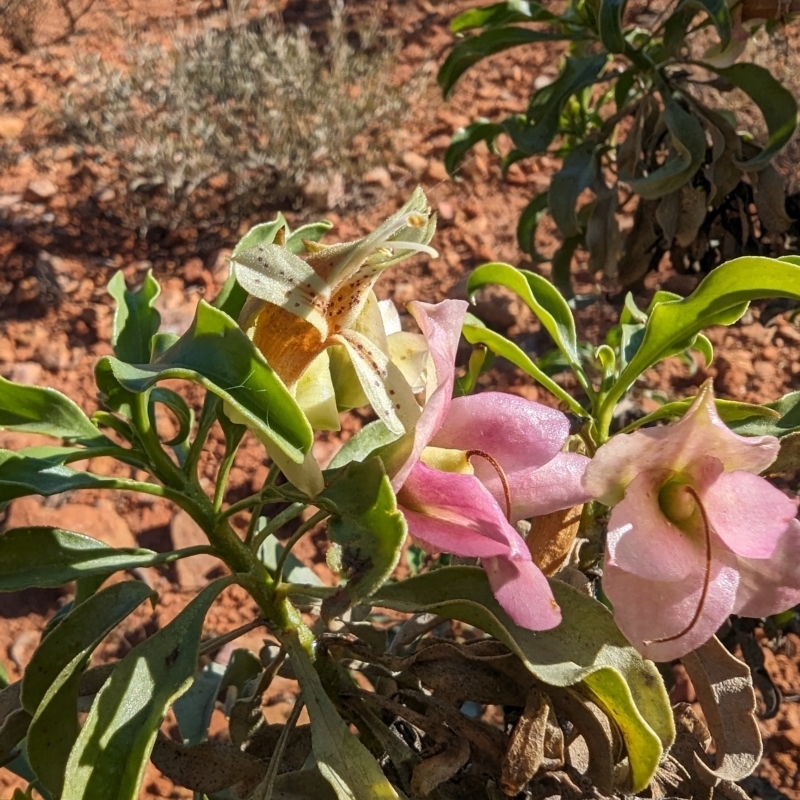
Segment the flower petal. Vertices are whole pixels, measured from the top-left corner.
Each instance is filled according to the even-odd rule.
[[[420,416],[421,410],[410,387],[399,368],[389,360],[389,356],[366,337],[353,330],[346,330],[330,338],[332,341],[344,345],[349,355],[358,378],[370,404],[375,412],[393,433],[402,433],[412,430]]]
[[[530,557],[524,541],[506,519],[504,511],[476,477],[466,474],[445,472],[428,467],[419,461],[413,468],[398,495],[398,503],[408,510],[425,516],[439,524],[450,523],[464,538],[462,543],[453,538],[453,529],[431,525],[430,530],[414,536],[440,552],[449,552],[462,556],[504,555],[508,557]],[[474,536],[467,536],[468,532],[478,533],[483,541],[479,548]]]
[[[333,383],[331,377],[329,351],[325,350],[314,359],[298,381],[295,391],[295,398],[314,430],[340,430],[340,424],[339,415]]]
[[[412,468],[417,462],[424,448],[442,425],[450,407],[455,373],[455,358],[463,321],[468,305],[464,300],[446,300],[434,305],[418,302],[409,303],[408,309],[417,322],[428,344],[435,372],[429,385],[424,407],[409,442],[404,438],[398,441],[397,446],[386,452],[384,460],[388,472],[392,477],[393,488],[397,491],[403,484]]]
[[[582,476],[590,461],[588,457],[573,453],[559,453],[550,461],[539,469],[523,469],[506,475],[512,500],[512,522],[551,513],[555,511],[580,505],[591,499],[582,484]],[[481,459],[473,459],[473,465],[476,473],[500,503],[504,496],[502,484],[496,472]]]
[[[645,657],[657,661],[671,661],[702,645],[713,636],[734,610],[738,583],[738,574],[734,556],[728,550],[714,555],[710,584],[699,619],[685,635],[674,641],[656,643],[651,640],[677,635],[689,625],[696,612],[701,598],[704,574],[703,568],[677,581],[656,581],[628,573],[607,562],[604,568],[603,588],[613,605],[615,620],[632,645]]]
[[[746,558],[766,559],[772,556],[780,538],[797,512],[797,504],[763,478],[748,472],[723,472],[714,480],[702,487],[701,496],[709,521],[716,533],[735,554]],[[704,459],[704,461],[716,461],[716,459]],[[710,470],[706,466],[704,474]]]
[[[282,246],[271,244],[261,244],[243,251],[232,258],[234,273],[237,281],[250,295],[282,307],[293,314],[306,320],[318,330],[323,337],[327,336],[328,324],[316,298],[326,295],[327,289],[326,284],[305,261]]]
[[[758,618],[785,611],[800,603],[800,521],[793,519],[778,540],[772,556],[768,559],[738,558],[740,579],[734,612],[742,616]]]
[[[650,581],[673,581],[680,580],[704,568],[706,555],[705,542],[701,533],[696,540],[677,527],[666,517],[659,504],[659,493],[666,476],[663,472],[654,471],[641,473],[627,487],[624,499],[613,509],[609,520],[606,544],[607,562],[622,571]]]
[[[500,605],[517,625],[532,630],[547,630],[558,626],[562,619],[561,611],[554,598],[548,581],[539,569],[530,561],[498,557],[483,559],[483,565],[494,594]]]
[[[540,467],[549,462],[562,448],[569,434],[569,420],[560,411],[515,395],[497,392],[485,392],[481,394],[455,398],[441,427],[431,441],[432,445],[446,448],[477,449],[488,453],[499,462],[507,474],[523,469]]]
[[[779,450],[779,441],[773,436],[743,437],[735,434],[726,427],[715,410],[713,390],[709,380],[701,389],[695,401],[683,418],[674,424],[618,435],[599,448],[584,476],[584,486],[593,497],[608,505],[613,505],[621,500],[626,487],[637,474],[649,470],[665,470],[682,473],[696,460],[710,454],[719,459],[727,472],[742,470],[758,474],[773,462]]]

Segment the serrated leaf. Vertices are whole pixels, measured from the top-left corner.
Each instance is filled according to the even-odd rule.
[[[520,45],[567,39],[561,32],[542,31],[512,26],[492,28],[481,33],[458,42],[453,48],[438,72],[437,80],[445,98],[448,97],[459,77],[472,66],[487,57]]]
[[[83,534],[50,527],[26,527],[13,529],[0,534],[0,592],[17,591],[32,587],[58,587],[75,580],[95,575],[105,575],[115,571],[127,570],[167,563],[176,559],[174,554],[140,550],[129,552],[118,550]]]
[[[270,441],[295,463],[301,464],[313,441],[313,433],[304,415],[292,396],[245,333],[224,313],[201,301],[189,330],[154,364],[131,365],[110,357],[102,358],[95,369],[98,385],[113,405],[115,393],[140,393],[148,390],[161,380],[176,378],[198,383],[231,405],[251,429]]]
[[[117,303],[113,319],[111,343],[117,358],[128,363],[147,363],[151,360],[152,341],[160,325],[160,315],[153,305],[162,289],[149,269],[141,287],[135,291],[128,290],[123,273],[119,270],[108,283],[107,290]]]
[[[60,392],[49,388],[16,384],[0,376],[0,429],[47,435],[64,439],[73,439],[87,443],[98,444],[103,443],[112,444],[98,429],[76,403]]]
[[[285,643],[307,707],[311,725],[312,747],[318,768],[335,792],[338,800],[397,800],[401,797],[384,775],[373,756],[352,732],[337,711],[324,689],[317,673],[307,654],[294,635]]]
[[[199,644],[204,620],[209,608],[221,590],[231,583],[232,577],[216,581],[207,587],[170,623],[129,652],[119,664],[97,695],[68,762],[63,800],[136,800],[159,726],[171,703],[187,689],[197,666]]]
[[[156,594],[145,583],[128,581],[108,587],[76,607],[39,645],[26,669],[22,687],[22,704],[33,717],[27,736],[27,747],[29,762],[40,780],[57,796],[62,792],[67,759],[79,733],[77,704],[82,671],[91,653],[103,638],[148,597],[154,598]]]
[[[555,686],[570,686],[580,682],[618,726],[625,742],[631,769],[631,780],[634,793],[647,786],[657,767],[664,748],[669,747],[675,735],[667,693],[655,665],[641,657],[619,631],[609,611],[600,603],[559,581],[550,581],[555,598],[562,610],[563,622],[555,629],[535,632],[515,625],[495,600],[484,570],[474,567],[447,567],[383,587],[371,599],[372,604],[415,614],[424,611],[472,624],[501,641],[517,654],[531,673],[539,680]]]
[[[772,159],[790,140],[796,128],[798,108],[794,95],[773,76],[768,69],[752,63],[742,62],[726,68],[710,68],[723,78],[743,90],[760,109],[768,128],[768,140],[766,146],[757,156],[744,162],[737,160],[736,165],[742,170],[757,171],[768,165]]]
[[[703,163],[706,151],[706,140],[702,127],[697,119],[686,111],[672,97],[665,100],[664,120],[670,135],[673,152],[662,165],[645,177],[625,179],[635,193],[646,199],[655,199],[675,191],[690,181]]]

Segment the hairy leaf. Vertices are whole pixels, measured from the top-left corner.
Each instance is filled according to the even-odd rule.
[[[129,652],[119,664],[97,695],[68,762],[63,800],[136,800],[159,726],[171,703],[188,688],[197,664],[199,644],[204,618],[219,592],[233,580],[225,577],[210,584],[169,624]]]
[[[231,405],[251,429],[275,444],[293,462],[302,463],[304,455],[311,447],[313,435],[307,420],[289,392],[245,333],[224,313],[201,301],[190,329],[154,364],[131,365],[110,357],[102,358],[95,369],[98,385],[113,405],[114,394],[120,391],[136,393],[147,391],[159,381],[171,378],[178,378],[198,383]]]
[[[107,289],[116,302],[116,306],[113,321],[111,343],[117,358],[128,363],[148,363],[151,359],[153,338],[158,331],[160,324],[160,313],[154,308],[154,303],[161,291],[159,283],[153,276],[152,271],[148,270],[141,288],[135,292],[127,289],[122,271],[118,271],[109,281]]]

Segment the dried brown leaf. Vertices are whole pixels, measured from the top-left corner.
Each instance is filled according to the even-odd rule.
[[[755,715],[756,698],[748,667],[728,652],[716,637],[683,658],[683,663],[693,684],[707,721],[715,747],[715,768],[711,769],[695,754],[696,773],[709,785],[713,786],[719,779],[737,781],[751,774],[759,762],[762,751],[762,742]]]
[[[530,532],[527,538],[527,544],[533,560],[544,574],[550,576],[557,572],[572,548],[579,528],[583,506],[581,505],[533,518]]]
[[[468,762],[470,755],[470,745],[466,738],[458,736],[443,751],[421,762],[414,767],[411,782],[411,789],[414,795],[426,796],[441,784],[451,779]]]
[[[792,221],[787,214],[785,205],[786,191],[784,179],[772,165],[769,165],[757,173],[750,173],[750,179],[753,186],[753,197],[757,212],[762,223],[769,233],[776,234],[784,233],[790,228]]]

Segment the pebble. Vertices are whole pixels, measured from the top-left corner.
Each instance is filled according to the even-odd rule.
[[[28,202],[37,202],[44,201],[54,196],[58,191],[57,187],[49,178],[40,178],[32,181],[27,185],[24,195],[24,199]]]
[[[425,172],[428,167],[428,161],[422,156],[413,151],[406,151],[401,158],[403,164],[412,174],[418,180]]]
[[[25,120],[20,117],[5,115],[0,116],[0,139],[14,139],[20,136],[26,125]]]
[[[443,162],[437,159],[433,159],[429,162],[424,176],[429,180],[437,182],[441,182],[449,180],[449,176]]]
[[[174,564],[179,586],[183,590],[194,591],[204,588],[208,583],[208,573],[219,568],[221,564],[220,560],[210,555],[203,554],[177,560]],[[170,524],[170,530],[173,548],[178,549],[200,545],[208,545],[208,539],[196,523],[187,513],[181,510],[176,513]]]
[[[365,172],[363,176],[363,181],[368,184],[379,185],[387,189],[393,183],[392,178],[388,170],[384,167],[376,167]]]

